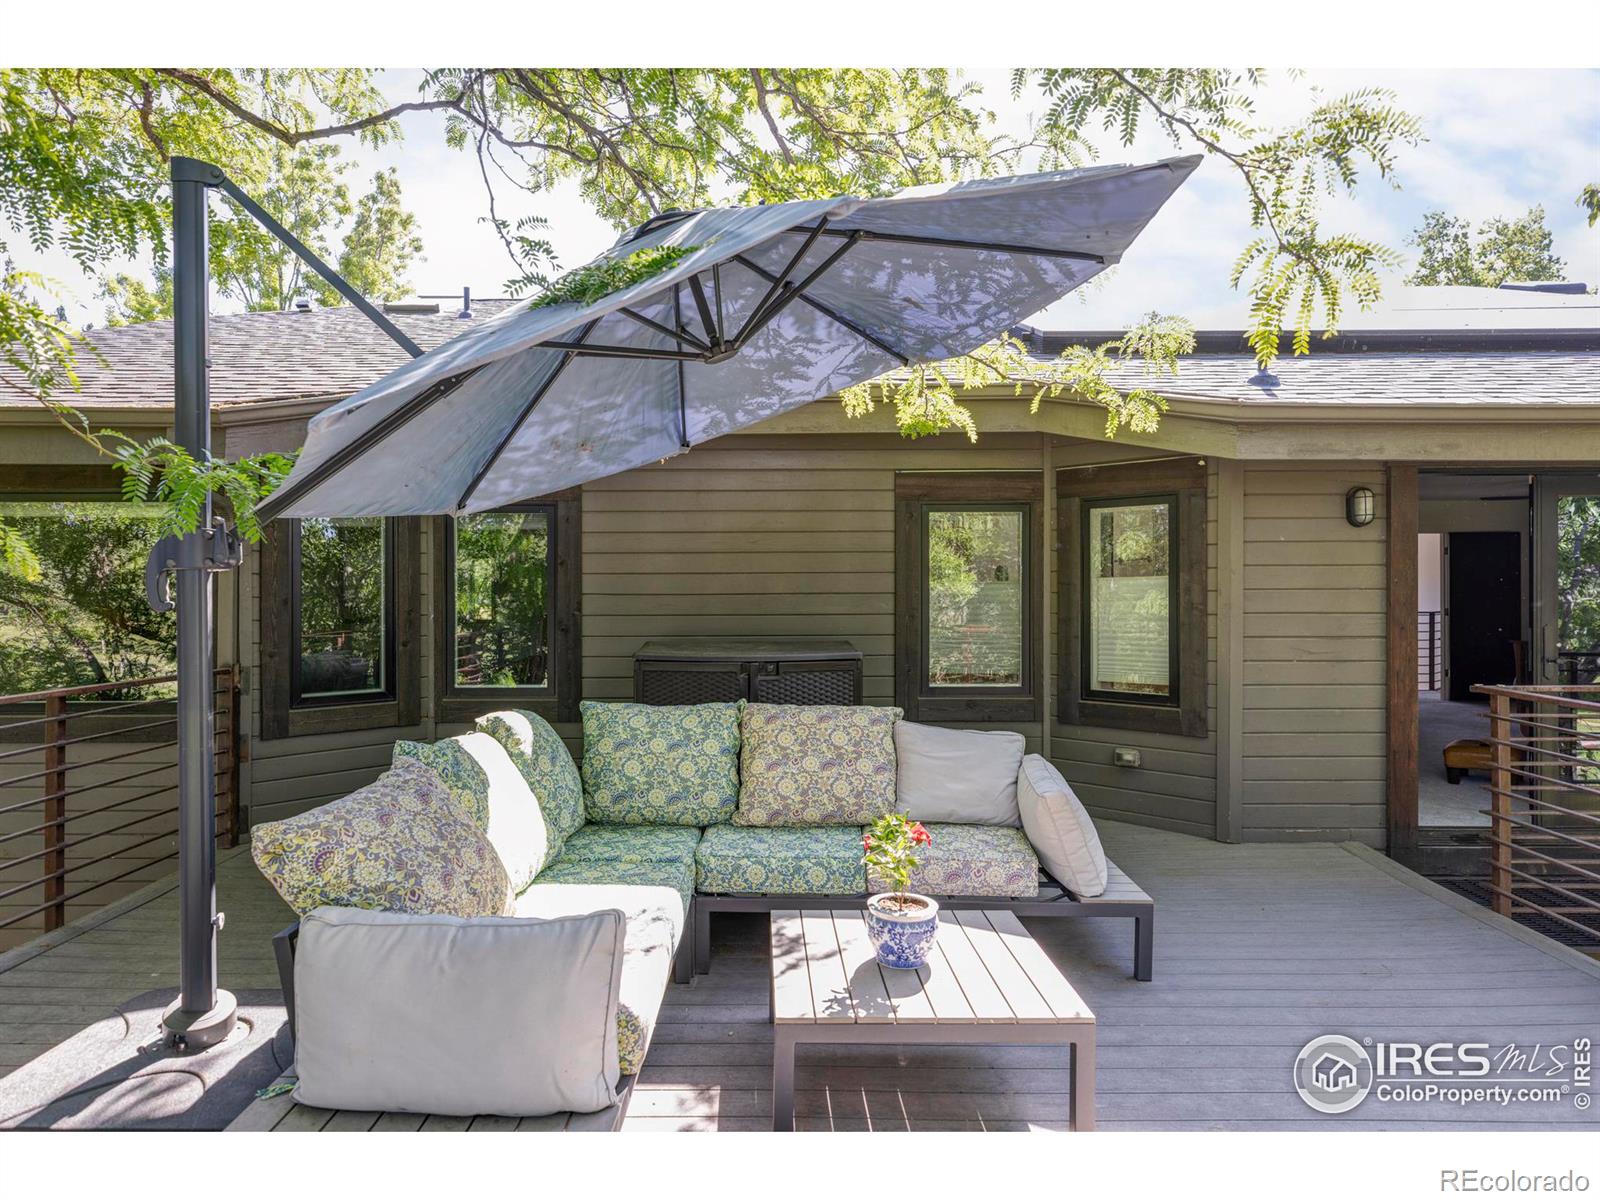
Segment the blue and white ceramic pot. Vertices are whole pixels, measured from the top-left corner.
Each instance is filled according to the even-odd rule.
[[[938,926],[938,903],[930,898],[913,893],[880,893],[869,898],[866,909],[866,923],[879,962],[886,966],[903,969],[916,969],[924,964],[934,944]]]

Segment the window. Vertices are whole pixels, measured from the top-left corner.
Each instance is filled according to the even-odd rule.
[[[552,511],[543,508],[520,511],[488,513],[460,518],[453,523],[454,557],[453,686],[548,689],[551,645],[550,583],[553,562]]]
[[[576,720],[581,661],[578,603],[581,578],[581,515],[579,493],[575,491],[491,512],[436,521],[436,676],[442,683],[438,719],[455,723],[510,704],[528,708],[552,720]]]
[[[1041,477],[1031,473],[910,473],[897,476],[897,702],[913,720],[1029,720],[1038,718],[1035,659],[1038,645],[1035,565],[1039,556]]]
[[[1085,583],[1083,588],[1086,658],[1085,694],[1153,702],[1170,702],[1176,671],[1171,657],[1178,641],[1171,626],[1177,612],[1172,592],[1177,577],[1170,570],[1174,501],[1168,498],[1134,502],[1095,501],[1084,504]]]
[[[260,662],[263,738],[415,725],[420,719],[420,524],[414,519],[361,517],[284,519],[270,523],[260,549],[259,582],[261,614]]]
[[[322,518],[297,520],[295,616],[292,693],[295,704],[348,702],[389,696],[393,673],[391,550],[382,517],[335,519]]]
[[[1059,713],[1063,724],[1137,729],[1204,737],[1206,730],[1206,480],[1203,460],[1174,460],[1058,471],[1058,524],[1061,531]]]

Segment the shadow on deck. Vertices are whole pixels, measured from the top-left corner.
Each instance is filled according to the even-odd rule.
[[[1225,845],[1108,822],[1101,829],[1109,853],[1157,899],[1156,978],[1148,984],[1127,977],[1132,922],[1030,920],[1029,928],[1094,1009],[1099,1020],[1098,1122],[1101,1129],[1597,1128],[1597,1116],[1563,1100],[1504,1106],[1382,1102],[1373,1095],[1349,1115],[1325,1117],[1305,1106],[1293,1090],[1289,1072],[1299,1048],[1316,1035],[1335,1032],[1376,1041],[1471,1041],[1531,1048],[1593,1036],[1600,1025],[1600,966],[1421,880],[1368,850],[1324,844]],[[1069,1081],[1064,1054],[1025,1047],[839,1047],[803,1047],[797,1071],[797,1126],[804,1129],[1015,1129],[1064,1127]],[[711,975],[670,990],[625,1123],[627,1130],[751,1130],[770,1127],[771,1034],[768,1022],[765,917],[732,913],[715,918]],[[0,1075],[78,1033],[135,994],[176,983],[176,892],[171,884],[155,887],[44,945],[38,943],[0,958]],[[276,982],[269,939],[291,917],[241,851],[220,864],[218,891],[229,922],[221,940],[221,980],[232,990],[272,989]]]

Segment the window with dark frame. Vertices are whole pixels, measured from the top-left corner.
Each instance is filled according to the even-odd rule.
[[[1061,724],[1133,729],[1193,736],[1206,735],[1206,473],[1203,459],[1174,459],[1063,470],[1057,472],[1058,526],[1060,531],[1058,711]]]
[[[421,524],[416,518],[284,518],[269,523],[259,551],[261,734],[266,739],[368,729],[413,727],[420,719]]]
[[[577,489],[556,496],[435,523],[435,677],[440,683],[438,719],[452,722],[469,721],[498,707],[525,707],[555,722],[576,720],[580,679],[581,500]]]
[[[897,476],[896,702],[915,721],[1027,721],[1039,718],[1037,572],[1041,551],[1041,477],[1035,473],[907,473]]]
[[[290,696],[294,707],[360,703],[394,698],[394,560],[393,531],[382,517],[308,518],[292,522],[293,602]]]

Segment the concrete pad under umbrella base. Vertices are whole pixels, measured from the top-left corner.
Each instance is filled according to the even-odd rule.
[[[176,997],[175,989],[155,989],[119,1005],[112,1013],[0,1080],[0,1129],[130,1129],[221,1130],[251,1103],[257,1090],[270,1084],[292,1064],[293,1048],[280,995],[275,989],[239,992],[237,1025],[226,1040],[207,1051],[183,1054],[166,1049],[162,1040],[162,1015]]]

